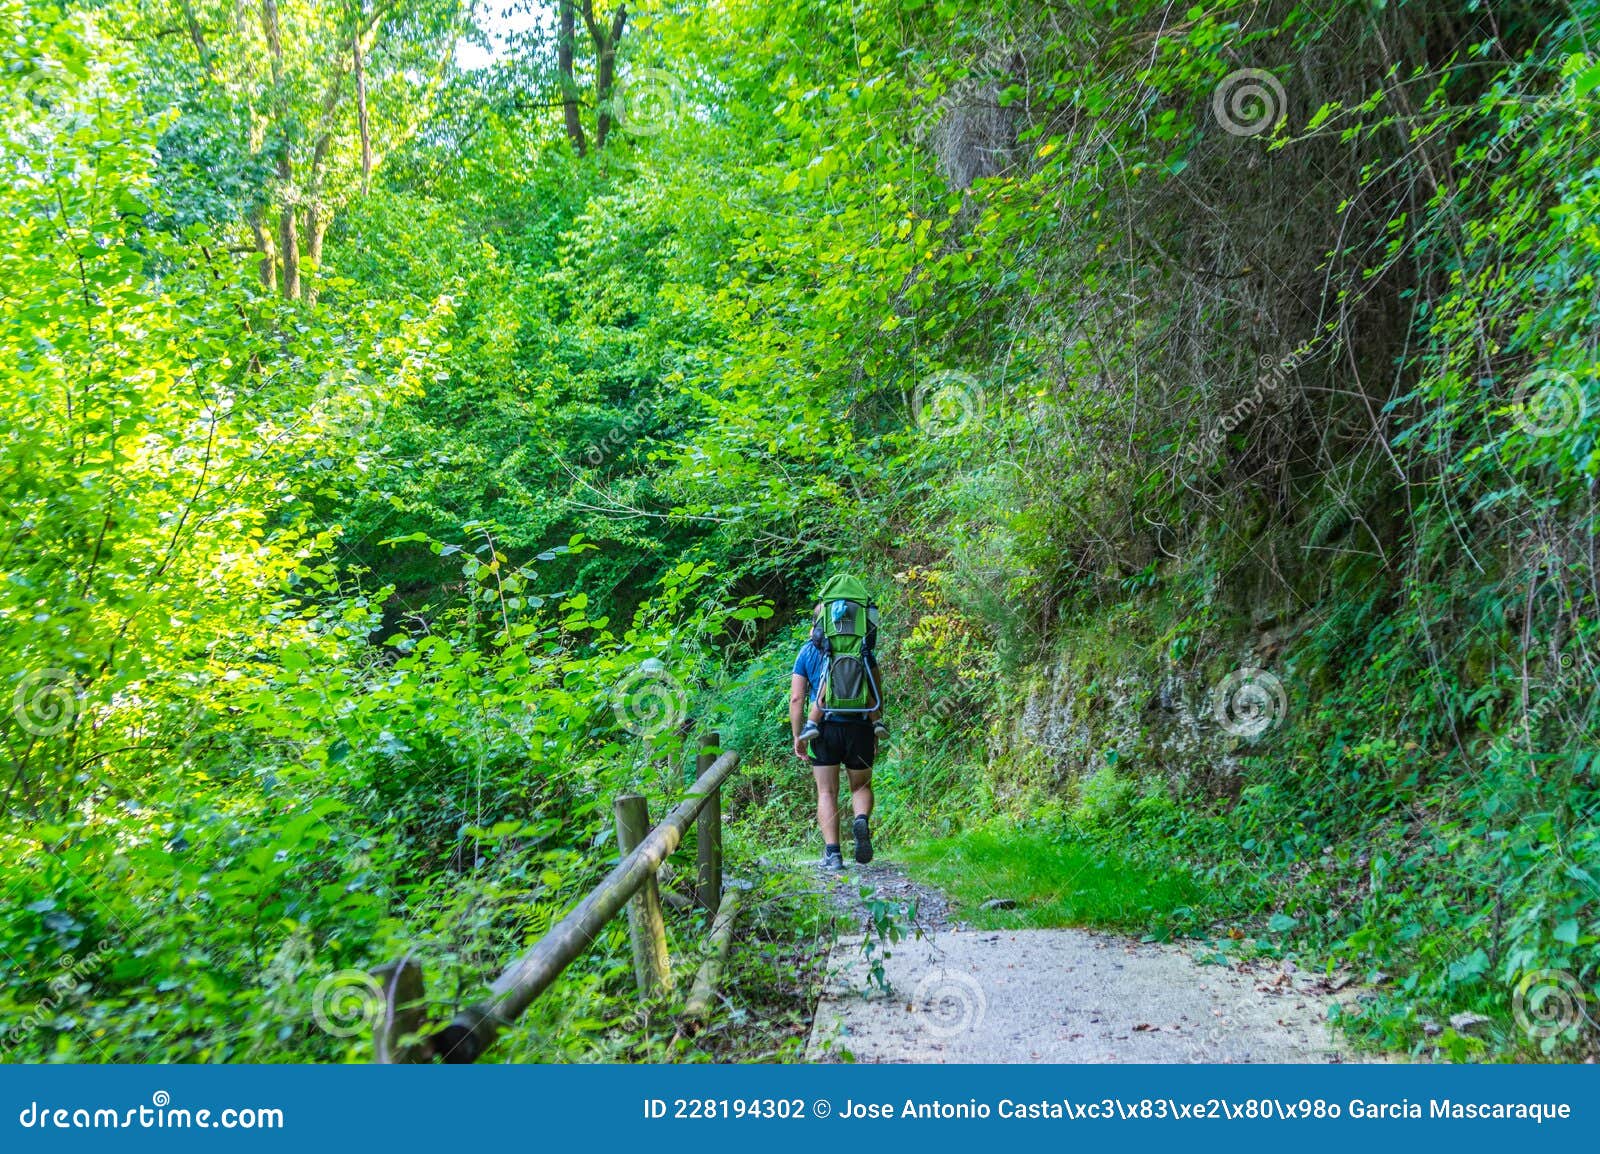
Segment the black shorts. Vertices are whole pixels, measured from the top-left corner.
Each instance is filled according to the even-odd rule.
[[[824,720],[821,724],[820,736],[810,741],[811,765],[816,766],[842,766],[847,769],[860,770],[872,769],[875,759],[877,740],[872,723],[863,721],[846,721]]]

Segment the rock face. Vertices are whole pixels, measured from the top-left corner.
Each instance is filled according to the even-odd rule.
[[[928,147],[951,190],[964,191],[976,181],[1000,173],[1022,155],[1016,136],[1022,124],[1019,107],[1003,100],[1003,91],[1027,77],[1027,64],[1021,53],[1003,44],[991,44],[969,67],[969,74],[949,87],[928,111],[923,123],[917,127],[917,136]]]
[[[1091,658],[1036,667],[1020,684],[1023,692],[991,729],[990,760],[997,768],[1001,793],[1043,788],[1053,794],[1111,789],[1115,780],[1130,783],[1159,776],[1173,796],[1236,797],[1241,786],[1240,755],[1284,720],[1290,703],[1278,675],[1260,667],[1259,645],[1250,645],[1208,670],[1139,668],[1153,663],[1146,654],[1141,661]]]

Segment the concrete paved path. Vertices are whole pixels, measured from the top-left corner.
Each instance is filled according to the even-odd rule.
[[[861,936],[841,937],[832,948],[825,991],[819,1004],[807,1053],[811,1061],[840,1061],[847,1052],[860,1062],[1092,1063],[1105,1062],[1322,1062],[1351,1060],[1324,1022],[1332,996],[1321,981],[1295,972],[1292,967],[1199,965],[1183,947],[1145,944],[1110,935],[1072,929],[984,931],[939,928],[924,939],[897,943],[883,966],[892,994],[872,988]]]

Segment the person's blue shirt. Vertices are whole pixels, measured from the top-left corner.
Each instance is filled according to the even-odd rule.
[[[808,639],[802,646],[797,656],[792,673],[806,678],[809,692],[808,705],[815,704],[818,691],[826,672],[827,659],[820,649]]]

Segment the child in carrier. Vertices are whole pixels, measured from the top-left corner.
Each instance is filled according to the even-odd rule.
[[[826,711],[827,681],[825,675],[818,687],[804,726],[798,736],[800,740],[807,741],[820,736],[820,727]],[[874,735],[878,742],[888,741],[889,732],[882,720],[881,701],[879,707],[867,713],[864,718],[873,723]],[[832,603],[831,614],[837,626],[853,609],[849,601],[837,600]],[[869,606],[869,616],[875,633],[877,622],[877,609]],[[823,605],[819,602],[813,611],[819,622]],[[876,661],[874,656],[871,661],[872,678],[876,681]]]

